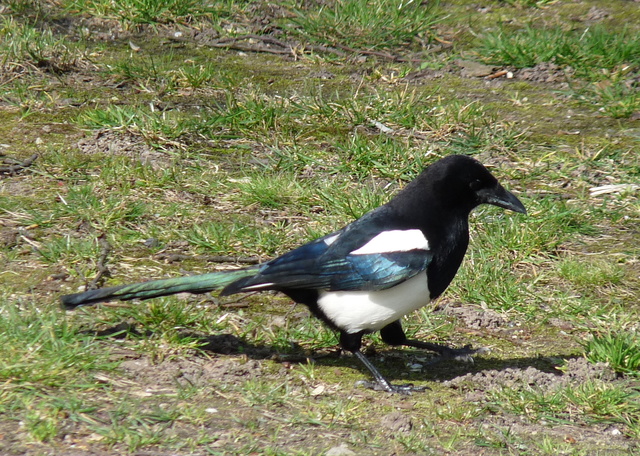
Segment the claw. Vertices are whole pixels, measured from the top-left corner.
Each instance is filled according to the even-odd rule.
[[[410,384],[395,385],[388,383],[382,384],[379,382],[375,382],[363,380],[359,380],[354,384],[358,387],[362,387],[373,390],[378,391],[386,391],[390,393],[393,393],[405,395],[410,395],[414,392],[423,392],[429,388],[425,387],[421,387]]]

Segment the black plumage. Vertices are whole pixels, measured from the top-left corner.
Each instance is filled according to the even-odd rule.
[[[181,292],[202,293],[222,288],[221,295],[264,290],[276,290],[309,307],[314,314],[340,333],[340,345],[358,357],[373,374],[378,386],[387,391],[407,391],[410,387],[391,385],[360,352],[362,335],[379,330],[384,341],[392,345],[406,345],[434,351],[446,357],[468,357],[476,351],[467,347],[456,350],[445,346],[406,339],[399,318],[441,295],[454,277],[461,264],[469,242],[468,218],[471,211],[480,204],[490,204],[526,214],[524,206],[514,195],[504,189],[487,169],[476,160],[466,156],[452,155],[433,163],[391,200],[340,230],[306,244],[266,263],[246,269],[140,283],[91,291],[61,297],[63,304],[68,308],[110,300],[146,299]]]

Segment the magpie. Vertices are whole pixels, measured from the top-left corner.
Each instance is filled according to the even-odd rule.
[[[268,262],[242,269],[123,285],[62,296],[61,301],[66,309],[112,300],[146,299],[183,292],[198,294],[221,289],[220,295],[271,290],[282,292],[296,302],[306,305],[314,315],[338,332],[341,347],[355,355],[373,375],[375,388],[391,392],[408,392],[413,385],[392,385],[361,352],[362,336],[379,330],[384,342],[394,346],[405,345],[433,351],[444,357],[467,357],[478,352],[469,346],[459,349],[407,338],[401,326],[401,317],[424,306],[443,293],[454,277],[462,262],[469,243],[469,214],[479,204],[489,204],[525,214],[526,209],[516,196],[504,189],[497,180],[479,161],[465,155],[450,155],[433,163],[387,203],[371,211],[339,230],[303,245]]]

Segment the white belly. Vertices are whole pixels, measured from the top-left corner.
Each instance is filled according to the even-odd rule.
[[[360,331],[373,331],[378,330],[412,311],[422,307],[430,302],[430,295],[425,271],[402,283],[391,288],[379,291],[349,291],[331,292],[321,291],[318,301],[318,305],[322,312],[339,328],[349,333],[356,333]]]

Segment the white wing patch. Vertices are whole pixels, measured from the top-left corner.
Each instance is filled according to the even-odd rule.
[[[429,243],[420,229],[412,229],[410,230],[392,230],[382,232],[373,238],[363,246],[351,252],[352,255],[361,255],[381,253],[406,252],[412,250],[429,250]]]
[[[328,246],[330,246],[332,244],[339,238],[340,234],[336,234],[328,237],[323,240],[323,242]]]
[[[268,283],[262,283],[254,285],[248,286],[249,287],[244,287],[240,290],[245,291],[258,290],[269,287],[276,284],[270,282]]]

